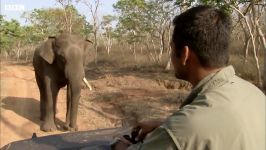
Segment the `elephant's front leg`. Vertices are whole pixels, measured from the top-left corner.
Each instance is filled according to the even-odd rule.
[[[37,84],[39,88],[40,94],[40,120],[43,121],[44,121],[44,117],[46,116],[45,107],[46,97],[45,90],[45,86],[44,82],[40,76],[35,72],[35,76]]]
[[[45,108],[44,106],[45,112],[46,112],[44,117],[44,121],[41,125],[41,130],[48,132],[51,131],[56,130],[55,119],[55,114],[54,107],[59,89],[57,85],[53,82],[52,81],[49,77],[46,77],[45,80],[45,88],[46,98],[44,100],[43,104],[45,104]]]
[[[66,116],[66,120],[65,127],[64,125],[65,130],[70,130],[70,115],[71,101],[71,92],[70,88],[71,90],[69,83],[67,86],[67,105]]]
[[[81,92],[80,86],[78,86],[68,85],[67,90],[67,107],[66,120],[65,129],[68,130],[72,131],[76,131],[78,130],[77,121],[78,105],[80,97],[80,90]]]

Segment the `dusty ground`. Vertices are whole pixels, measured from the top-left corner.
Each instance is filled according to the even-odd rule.
[[[187,84],[173,79],[172,74],[153,69],[154,70],[140,67],[123,68],[113,68],[105,64],[100,64],[100,66],[89,66],[86,75],[93,87],[93,92],[83,88],[79,106],[78,123],[80,131],[125,126],[129,126],[140,120],[144,120],[144,118],[161,118],[178,109],[180,102],[187,93]],[[66,104],[65,99],[66,89],[62,89],[58,97],[58,102],[57,106],[58,110],[57,117],[58,131],[47,133],[40,131],[39,127],[40,123],[39,118],[39,93],[35,79],[33,69],[31,65],[24,65],[8,62],[1,62],[1,70],[0,74],[1,84],[1,99],[0,148],[10,142],[30,138],[34,132],[39,136],[62,133],[66,131],[61,130],[61,126],[65,120]]]

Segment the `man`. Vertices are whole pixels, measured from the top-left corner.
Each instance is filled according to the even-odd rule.
[[[246,81],[236,76],[232,66],[228,66],[229,56],[228,48],[231,30],[231,21],[229,16],[222,11],[209,6],[197,6],[187,11],[176,17],[173,22],[175,27],[174,28],[172,39],[172,61],[175,71],[176,77],[191,82],[193,86],[193,90],[182,105],[180,109],[169,117],[163,122],[155,121],[141,123],[135,127],[139,133],[138,138],[143,141],[136,144],[132,144],[124,139],[117,143],[117,149],[142,150],[238,150],[265,150],[265,96],[258,88]]]

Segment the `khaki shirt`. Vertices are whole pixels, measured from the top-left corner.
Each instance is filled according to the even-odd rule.
[[[224,67],[221,71],[209,75],[199,82],[185,101],[180,110],[170,116],[163,125],[156,129],[141,143],[135,144],[127,149],[132,150],[210,150],[265,150],[265,103],[266,97],[259,89],[250,83],[236,76],[232,66]]]

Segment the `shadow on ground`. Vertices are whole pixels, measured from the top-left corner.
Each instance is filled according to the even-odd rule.
[[[38,125],[42,124],[41,123],[40,119],[40,105],[39,101],[33,98],[12,97],[6,97],[1,100],[1,109],[9,110],[24,118],[29,120]],[[59,130],[63,130],[63,124],[65,123],[57,118],[56,118],[55,122],[59,125]],[[14,124],[16,123],[14,122],[7,122],[9,121],[2,117],[1,116],[1,120],[2,122],[8,124],[11,128],[13,123]]]
[[[12,97],[11,97],[7,97],[3,99],[2,98],[1,104],[2,102],[1,106],[3,109],[10,110],[14,112],[18,115],[31,121],[35,123],[36,124],[40,124],[39,115],[40,117],[39,105],[39,101],[35,99],[31,98]]]

